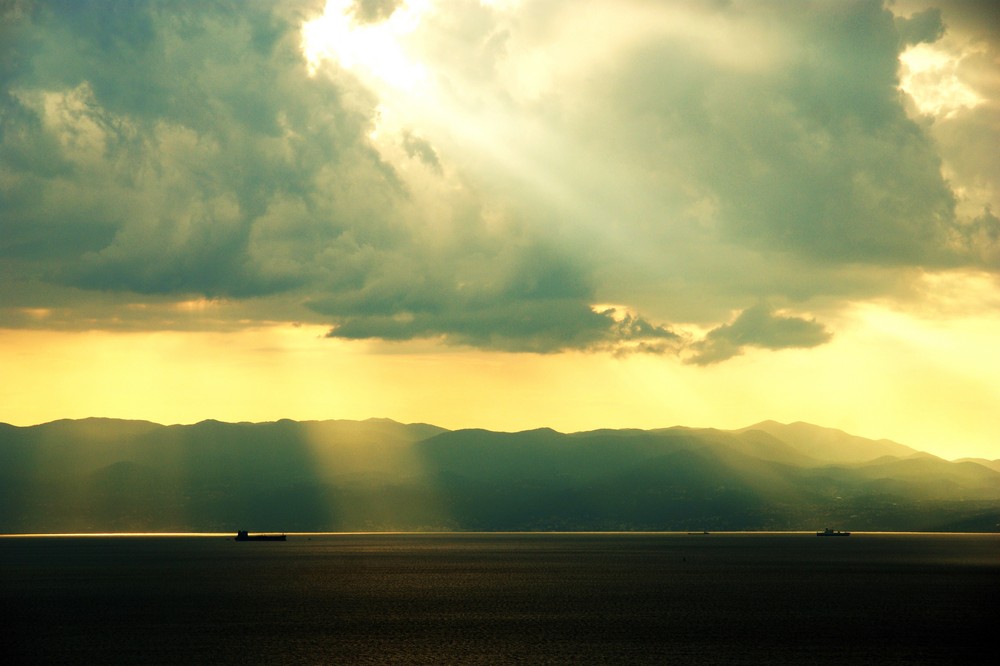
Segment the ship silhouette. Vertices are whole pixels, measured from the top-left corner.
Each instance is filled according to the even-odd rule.
[[[286,541],[286,535],[283,534],[279,535],[251,535],[245,530],[239,530],[234,540],[237,541]]]

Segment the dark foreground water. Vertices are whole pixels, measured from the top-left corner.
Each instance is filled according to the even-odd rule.
[[[1000,535],[914,535],[858,534],[842,539],[800,534],[463,534],[459,535],[293,535],[284,543],[239,543],[220,537],[96,537],[0,538],[0,596],[3,663],[284,664],[436,663],[993,663],[997,653],[1000,600]]]

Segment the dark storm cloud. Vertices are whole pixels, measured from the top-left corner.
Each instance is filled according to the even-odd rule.
[[[426,35],[409,40],[436,78],[438,125],[421,126],[419,117],[393,131],[382,128],[379,96],[363,77],[329,64],[311,77],[301,49],[301,23],[322,13],[323,2],[108,3],[67,1],[5,3],[0,76],[0,320],[8,325],[148,326],[177,325],[158,308],[189,299],[216,299],[236,321],[309,321],[330,326],[330,336],[348,339],[430,339],[494,350],[548,352],[577,349],[676,354],[704,365],[753,348],[809,347],[824,343],[831,335],[819,322],[754,307],[721,326],[728,313],[761,302],[806,313],[818,301],[832,311],[842,301],[890,292],[907,272],[955,267],[1000,268],[993,212],[962,220],[927,127],[909,117],[897,81],[900,49],[937,40],[948,25],[947,11],[925,10],[897,19],[878,2],[754,3],[592,3],[614,18],[669,12],[659,19],[601,26],[605,40],[583,45],[558,31],[585,16],[574,3],[525,3],[516,19],[471,1],[420,19]],[[997,157],[968,133],[995,132],[993,116],[981,111],[940,129],[966,148],[953,170],[967,179],[988,179]],[[366,29],[384,22],[402,4],[394,0],[358,0],[350,12]],[[695,343],[669,322],[690,322],[713,331]]]
[[[919,12],[907,17],[895,17],[895,24],[901,41],[906,44],[931,43],[943,36],[945,29],[941,16],[941,9],[933,8]]]
[[[343,323],[330,331],[329,336],[347,339],[378,338],[388,340],[407,340],[417,338],[441,338],[448,343],[502,351],[550,353],[572,349],[593,348],[618,341],[616,322],[608,315],[595,313],[578,300],[562,299],[541,299],[516,301],[500,301],[484,307],[474,303],[468,304],[458,300],[437,311],[400,312],[390,316],[345,317]]]
[[[369,122],[370,107],[344,103],[343,92],[308,79],[298,54],[297,23],[265,10],[267,3],[176,4],[172,3],[72,4],[37,4],[16,31],[13,47],[23,62],[6,87],[2,151],[11,176],[5,189],[3,253],[18,258],[32,253],[41,260],[33,268],[43,277],[79,287],[102,290],[240,296],[265,293],[307,282],[314,270],[306,244],[318,236],[325,242],[353,224],[362,212],[352,205],[327,204],[330,191],[318,191],[318,176],[393,193],[392,175],[360,138]],[[256,257],[252,242],[266,224],[270,207],[291,199],[315,212],[291,221],[299,238],[294,257],[276,267],[271,254]],[[374,215],[366,231],[376,236],[382,215]]]
[[[772,349],[813,347],[826,343],[832,336],[819,322],[795,317],[776,315],[763,306],[758,305],[744,311],[732,322],[721,326],[709,332],[702,341],[695,343],[691,348],[694,354],[688,361],[699,365],[706,365],[723,361],[741,353],[748,346]]]
[[[711,50],[700,51],[683,42],[662,40],[642,44],[618,69],[605,72],[612,82],[620,113],[643,122],[621,125],[609,138],[629,142],[636,154],[647,158],[651,170],[681,169],[667,186],[685,185],[705,191],[715,201],[724,234],[736,242],[767,251],[779,251],[831,263],[954,265],[962,260],[948,252],[946,241],[954,218],[954,197],[941,175],[941,165],[933,143],[919,125],[907,117],[897,87],[899,40],[891,14],[876,2],[852,3],[810,3],[808,11],[790,11],[786,2],[742,6],[752,20],[781,23],[784,39],[777,43],[768,63],[720,66]]]
[[[3,151],[14,185],[6,190],[4,251],[9,266],[25,266],[30,272],[6,283],[19,287],[18,305],[52,307],[63,326],[71,315],[39,285],[55,283],[88,293],[121,293],[124,300],[203,297],[242,300],[278,294],[307,305],[300,316],[335,324],[330,336],[398,340],[427,337],[490,349],[542,352],[633,344],[656,350],[676,335],[637,316],[593,311],[594,290],[586,266],[539,236],[520,234],[482,240],[476,210],[463,217],[462,243],[436,249],[424,243],[419,217],[396,173],[366,141],[376,117],[375,99],[350,78],[309,77],[298,47],[298,13],[270,10],[268,5],[139,3],[104,12],[98,4],[36,4],[17,27],[18,47],[25,55],[6,88]],[[404,152],[440,175],[441,165],[432,144],[408,131],[401,141]],[[392,3],[366,3],[357,10],[372,21],[392,11]],[[256,300],[260,319],[272,317],[274,298]],[[99,316],[108,306],[90,301],[90,314]],[[24,297],[22,287],[35,288],[40,302]],[[9,323],[26,322],[19,310],[6,318]],[[149,314],[151,325],[164,325],[165,317]]]
[[[612,307],[596,311],[587,304],[594,298],[585,273],[550,249],[535,247],[484,262],[491,275],[475,274],[474,279],[464,283],[434,275],[434,270],[400,262],[384,262],[380,277],[364,285],[361,289],[314,301],[309,306],[338,322],[328,336],[349,339],[380,338],[390,340],[407,340],[417,338],[442,338],[445,342],[494,350],[545,353],[574,349],[605,349],[620,351],[633,344],[645,346],[642,350],[675,351],[682,338],[667,328],[652,324],[634,315],[620,314]]]

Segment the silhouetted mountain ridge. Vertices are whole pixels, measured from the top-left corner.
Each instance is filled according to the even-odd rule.
[[[947,461],[888,440],[872,440],[804,423],[782,424],[770,421],[731,431],[707,428],[605,429],[565,434],[546,427],[514,433],[469,429],[451,431],[428,424],[403,424],[388,419],[235,423],[207,420],[191,425],[160,425],[144,421],[87,419],[65,420],[24,428],[0,424],[0,532],[153,531],[233,531],[237,529],[294,531],[463,529],[468,530],[798,530],[832,526],[858,530],[1000,530],[1000,472],[987,461]]]

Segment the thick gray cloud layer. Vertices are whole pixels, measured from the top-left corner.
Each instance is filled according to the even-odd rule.
[[[742,312],[733,322],[721,326],[709,332],[703,340],[692,345],[695,353],[690,362],[701,365],[705,365],[725,360],[741,353],[745,347],[752,346],[774,349],[791,348],[796,347],[805,348],[817,346],[830,340],[830,334],[820,325],[814,321],[807,321],[800,318],[776,316],[762,306],[756,306]]]
[[[723,360],[750,346],[773,349],[822,345],[831,333],[808,313],[845,300],[890,292],[907,271],[1000,267],[997,218],[989,209],[963,220],[928,126],[914,119],[898,86],[899,53],[910,44],[934,42],[947,32],[947,16],[933,9],[900,18],[877,2],[757,3],[593,3],[589,15],[575,2],[522,3],[516,14],[462,0],[422,18],[418,56],[434,77],[436,118],[423,108],[386,135],[380,93],[360,75],[328,61],[313,77],[301,50],[301,23],[322,13],[321,2],[124,3],[26,0],[3,4],[0,87],[0,324],[92,327],[176,325],[164,314],[173,302],[207,297],[227,304],[233,320],[325,322],[334,338],[431,339],[488,349],[541,352],[581,349],[678,354],[699,365]],[[403,4],[379,0],[354,6],[354,23],[379,26]],[[997,129],[995,110],[943,127],[957,147],[971,127]],[[606,17],[604,43],[570,39],[591,16]],[[985,178],[996,153],[977,153],[969,138],[968,178]],[[700,341],[682,332],[685,321],[713,331]]]

